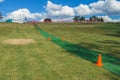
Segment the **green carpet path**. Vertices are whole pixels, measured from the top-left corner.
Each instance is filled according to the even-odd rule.
[[[50,37],[52,42],[53,42],[57,45],[66,50],[72,54],[74,54],[82,58],[90,61],[94,63],[95,64],[97,60],[97,57],[100,52],[95,52],[97,51],[90,50],[86,48],[76,45],[66,41],[62,41],[61,38],[54,36],[46,32],[40,28],[40,27],[35,24],[34,25],[36,29],[37,29],[40,34],[46,38]],[[102,61],[104,66],[102,67],[110,71],[115,74],[120,75],[120,59],[115,57],[113,57],[109,55],[101,53],[102,57]]]

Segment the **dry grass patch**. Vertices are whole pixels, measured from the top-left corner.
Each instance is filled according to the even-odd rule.
[[[6,39],[8,40],[3,40],[3,43],[7,44],[16,45],[23,45],[33,43],[37,42],[33,39]]]

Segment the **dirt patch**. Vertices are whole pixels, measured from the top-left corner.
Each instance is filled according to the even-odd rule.
[[[37,42],[33,39],[6,39],[8,40],[3,40],[3,43],[7,44],[16,45],[23,45],[33,43]]]

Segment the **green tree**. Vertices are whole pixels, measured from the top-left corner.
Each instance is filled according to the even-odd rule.
[[[89,17],[89,21],[93,21],[92,17]]]
[[[74,22],[79,22],[80,16],[76,16],[73,18]]]
[[[76,16],[72,19],[76,22],[84,21],[85,19],[85,17],[83,16]]]
[[[1,12],[0,13],[0,19],[2,19],[3,18]]]
[[[103,18],[95,17],[97,16],[93,16],[89,18],[89,21],[100,22],[104,22]]]
[[[96,16],[92,16],[92,19],[93,21],[97,21],[98,19]]]
[[[79,19],[79,21],[85,21],[85,17],[83,16],[82,15]]]
[[[103,22],[104,22],[104,19],[101,17],[100,21]]]

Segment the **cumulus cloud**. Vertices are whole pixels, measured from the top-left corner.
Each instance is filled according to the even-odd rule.
[[[81,4],[75,7],[70,7],[66,5],[66,6],[55,4],[50,1],[49,0],[46,6],[45,5],[46,13],[44,13],[44,17],[48,17],[52,18],[61,19],[71,17],[77,15],[83,16],[90,15],[100,14],[113,15],[120,14],[120,1],[114,0],[99,0],[99,1],[92,3],[88,4],[90,5],[82,4]],[[105,17],[106,20],[108,17]],[[110,21],[110,19],[107,20]]]
[[[93,13],[93,11],[88,7],[90,6],[86,5],[80,4],[80,5],[74,8],[76,14],[79,15],[84,16],[85,15],[89,15]]]
[[[45,5],[46,13],[44,13],[45,18],[46,17],[55,18],[65,18],[70,17],[75,15],[74,10],[73,8],[66,5],[67,6],[64,6],[52,3],[53,2],[49,1],[48,2],[46,6]]]
[[[25,18],[29,19],[33,20],[31,19],[41,18],[42,16],[42,14],[38,13],[31,13],[28,9],[24,8],[25,9],[19,9],[10,13],[8,13],[6,17],[5,16],[4,20],[11,19],[13,19],[14,22],[21,22],[25,21]]]
[[[112,22],[112,19],[110,17],[106,16],[102,16],[102,17],[104,20],[104,22]]]
[[[104,19],[104,22],[120,22],[120,18],[116,19],[113,19],[106,15],[107,16],[98,16],[101,17]]]
[[[25,17],[32,20],[32,19],[36,19],[38,18],[42,20],[45,18],[52,18],[52,20],[58,21],[65,20],[63,21],[68,21],[72,20],[72,18],[76,15],[82,16],[91,15],[101,14],[108,15],[106,16],[101,16],[103,17],[105,22],[113,22],[111,21],[115,22],[120,21],[120,18],[115,20],[109,17],[107,16],[114,15],[120,14],[120,1],[116,0],[99,0],[96,2],[88,4],[90,5],[83,4],[77,5],[79,6],[71,7],[67,5],[56,4],[51,2],[52,1],[48,1],[45,7],[43,8],[45,8],[45,12],[39,13],[31,13],[28,9],[24,8],[25,9],[19,9],[8,14],[7,15],[4,19],[4,20],[7,19],[13,19],[15,21],[19,21],[17,22],[24,21],[25,21]],[[0,0],[0,2],[1,2],[5,0]]]
[[[98,10],[102,13],[109,15],[113,15],[120,14],[120,1],[114,0],[102,0],[104,1],[100,1],[92,3],[89,5],[92,9],[97,10]]]
[[[5,0],[0,0],[0,3],[4,1]]]
[[[120,20],[120,18],[116,19],[113,19],[108,16],[109,15],[113,15],[120,14],[120,1],[116,0],[99,0],[99,1],[92,3],[88,5],[84,4],[81,4],[75,7],[70,7],[66,5],[66,6],[55,4],[50,1],[49,0],[46,6],[45,5],[46,13],[43,14],[45,15],[43,16],[52,18],[57,21],[63,20],[67,20],[66,21],[70,19],[72,20],[73,17],[72,16],[78,15],[82,16],[91,15],[101,14],[105,14],[107,16],[102,16],[105,22],[119,22]]]
[[[115,15],[120,14],[120,1],[116,0],[99,0],[99,1],[88,4],[90,5],[81,4],[73,9],[75,10],[75,11],[77,15],[85,15],[98,14],[98,13],[101,14],[111,15]]]

